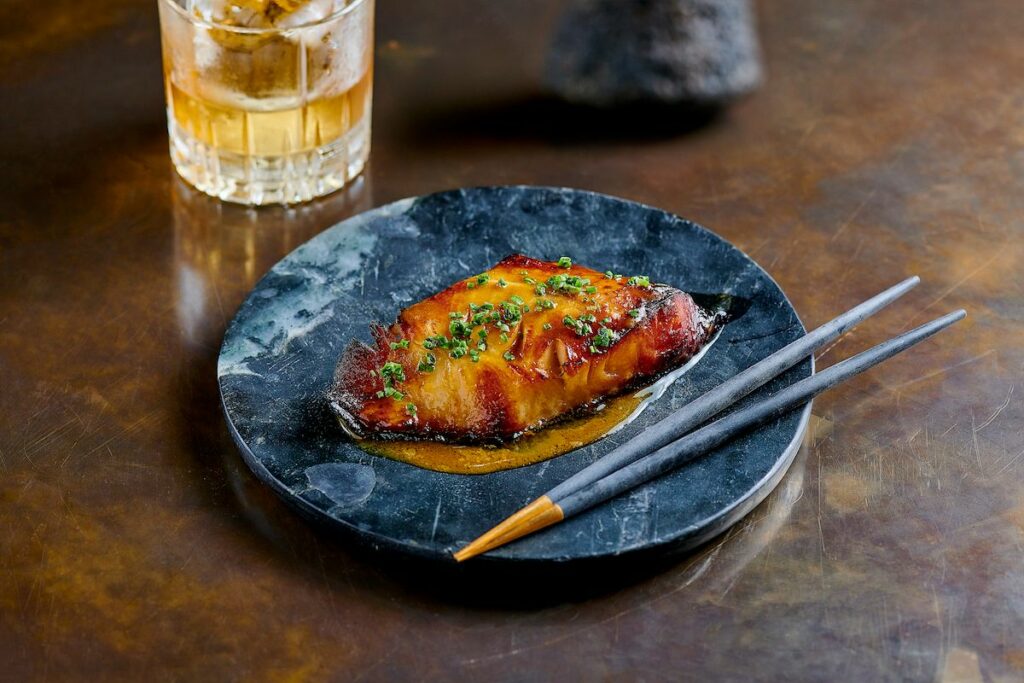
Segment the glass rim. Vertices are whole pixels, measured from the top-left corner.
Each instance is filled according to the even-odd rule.
[[[321,26],[331,22],[345,15],[372,0],[349,0],[345,6],[326,17],[294,26],[284,27],[249,27],[230,25],[208,20],[194,15],[187,11],[175,0],[157,0],[161,3],[168,6],[180,16],[195,25],[238,34],[264,36],[285,34],[300,30]]]

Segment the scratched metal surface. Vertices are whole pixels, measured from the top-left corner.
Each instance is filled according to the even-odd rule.
[[[13,0],[0,7],[0,583],[0,680],[105,680],[586,679],[1015,681],[1024,676],[1024,397],[1023,94],[1024,18],[1017,1],[776,0],[761,7],[767,87],[710,125],[670,136],[670,122],[612,118],[593,123],[535,98],[544,38],[561,4],[530,0],[514,3],[456,1],[380,3],[373,159],[365,180],[352,191],[294,211],[247,212],[198,197],[175,182],[166,154],[155,6],[125,0],[37,3]],[[593,577],[559,593],[504,584],[488,597],[473,583],[448,587],[401,566],[382,567],[325,531],[302,522],[242,466],[218,411],[214,361],[227,320],[261,274],[280,257],[327,225],[371,206],[454,186],[515,183],[577,186],[640,200],[709,225],[770,269],[810,327],[913,271],[925,279],[912,296],[822,354],[822,366],[941,312],[963,305],[971,317],[942,337],[818,400],[805,446],[778,490],[726,537],[644,575]]]

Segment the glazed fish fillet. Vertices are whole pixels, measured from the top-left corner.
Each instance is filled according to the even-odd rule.
[[[460,282],[403,310],[394,325],[374,328],[375,346],[353,345],[341,357],[329,398],[344,427],[356,437],[429,439],[468,443],[501,443],[598,404],[601,400],[644,384],[686,362],[708,342],[725,316],[704,311],[688,294],[665,285],[651,284],[647,277],[604,274],[572,263],[567,257],[550,263],[513,254],[486,272]]]

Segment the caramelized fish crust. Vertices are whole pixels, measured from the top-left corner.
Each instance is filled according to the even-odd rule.
[[[351,345],[341,356],[329,398],[346,429],[358,437],[444,440],[463,443],[501,443],[535,430],[646,382],[688,361],[714,335],[716,323],[686,293],[670,287],[624,277],[612,277],[578,265],[565,266],[517,254],[506,258],[484,274],[458,283],[403,310],[389,328],[374,326],[375,345]],[[442,335],[464,339],[467,347],[459,358],[459,349],[434,346],[429,340]],[[570,284],[558,287],[562,275]]]

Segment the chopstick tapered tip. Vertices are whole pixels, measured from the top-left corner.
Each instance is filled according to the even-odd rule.
[[[965,309],[959,309],[949,313],[921,326],[919,329],[930,328],[937,332],[950,326],[966,317],[967,313]]]
[[[879,298],[883,298],[887,303],[898,298],[921,283],[921,278],[916,275],[912,275],[879,295]]]
[[[541,496],[485,533],[457,552],[452,554],[457,562],[462,562],[475,556],[506,544],[511,541],[558,522],[564,518],[563,510],[547,496]]]

